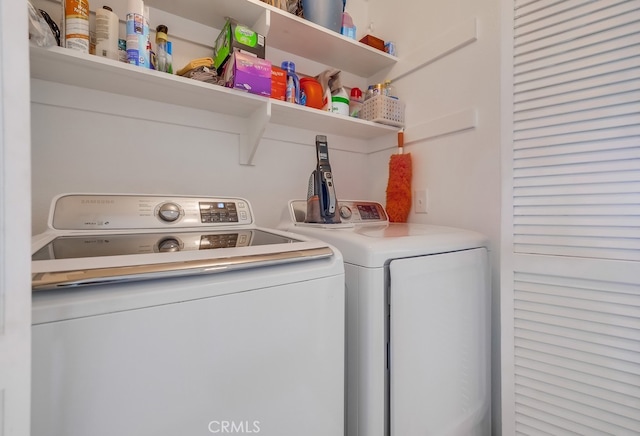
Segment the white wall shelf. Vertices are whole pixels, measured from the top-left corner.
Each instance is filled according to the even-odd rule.
[[[240,164],[251,164],[254,155],[267,124],[272,123],[293,127],[333,133],[359,139],[369,139],[395,132],[397,128],[362,120],[355,119],[267,98],[182,77],[146,69],[100,57],[58,47],[43,48],[31,46],[31,78],[81,87],[106,92],[193,108],[247,119],[245,132],[240,132]]]
[[[268,5],[260,0],[218,0],[204,1],[146,0],[145,5],[209,26],[219,29],[223,27],[226,17],[231,17],[241,23],[249,26],[266,36],[267,46],[309,59],[366,78],[395,65],[398,59],[382,51],[373,48],[282,10]]]

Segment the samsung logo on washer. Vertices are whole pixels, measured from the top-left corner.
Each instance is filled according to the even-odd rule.
[[[81,199],[80,202],[82,204],[94,205],[95,204],[115,204],[115,200],[111,199]]]
[[[217,421],[215,420],[208,423],[208,429],[210,433],[231,434],[251,434],[260,432],[260,421],[242,421],[238,422],[234,421]]]

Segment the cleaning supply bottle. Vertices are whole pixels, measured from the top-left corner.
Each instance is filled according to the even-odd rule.
[[[332,91],[332,95],[331,99],[332,103],[332,108],[331,112],[341,115],[349,116],[349,97],[347,93],[343,87],[339,87],[336,91]]]
[[[142,0],[128,0],[128,7],[126,17],[126,49],[128,62],[133,65],[141,65],[140,59],[144,59],[143,53],[146,49],[146,38],[143,45],[140,44],[143,39],[144,29],[144,4]]]
[[[292,103],[301,104],[300,96],[300,84],[299,79],[295,72],[295,63],[291,61],[282,61],[281,68],[286,71],[287,77],[287,85],[286,89],[285,100]]]
[[[362,92],[358,87],[352,88],[350,93],[349,110],[349,116],[356,118],[360,118],[360,111],[363,105],[363,96]]]
[[[341,84],[340,74],[340,70],[333,70],[328,83],[328,87],[331,91],[331,112],[341,115],[349,116],[349,95]]]
[[[62,3],[64,8],[65,30],[65,42],[66,48],[77,50],[85,53],[89,53],[90,42],[89,23],[89,0],[63,0]]]
[[[342,14],[342,19],[341,34],[347,37],[352,39],[356,39],[356,27],[353,22],[352,18],[349,13],[345,11]]]

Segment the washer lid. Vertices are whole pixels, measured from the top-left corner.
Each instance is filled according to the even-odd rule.
[[[154,253],[174,253],[186,251],[194,251],[209,250],[211,256],[215,258],[217,252],[213,251],[228,248],[253,247],[280,244],[286,245],[301,241],[290,237],[256,228],[246,229],[238,229],[228,228],[224,230],[204,230],[184,232],[177,231],[171,232],[137,233],[112,233],[57,236],[33,253],[32,260],[36,261],[62,259],[76,259],[111,256],[121,256]]]
[[[221,233],[195,233],[189,232],[58,236],[49,234],[50,239],[39,238],[32,260],[32,290],[40,290],[178,276],[219,273],[232,270],[252,268],[312,260],[334,256],[334,252],[326,242],[275,231],[254,228],[234,231],[230,228]]]

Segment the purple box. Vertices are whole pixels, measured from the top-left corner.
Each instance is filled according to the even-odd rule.
[[[271,97],[271,62],[237,50],[234,50],[233,54],[225,66],[224,75],[224,81],[226,86],[232,88],[267,97]]]

